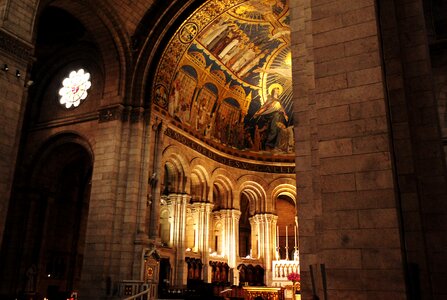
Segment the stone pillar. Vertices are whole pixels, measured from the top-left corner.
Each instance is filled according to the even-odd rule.
[[[10,32],[18,34],[17,30],[23,30],[22,26],[17,26],[7,31],[3,30],[3,25],[0,19],[0,151],[1,155],[0,172],[0,248],[2,243],[11,190],[16,164],[17,153],[20,140],[24,113],[26,104],[27,94],[28,67],[32,60],[33,44],[24,41],[31,40],[31,36],[27,34],[27,39],[19,39],[10,34]],[[8,13],[16,13],[14,10],[17,5],[13,4]],[[23,19],[24,25],[34,18]],[[15,73],[19,71],[20,77]]]
[[[185,272],[185,249],[186,251],[185,242],[186,214],[187,205],[190,199],[190,196],[185,194],[171,194],[169,196],[168,205],[170,205],[172,214],[170,222],[171,224],[171,245],[176,249],[174,267],[175,273],[173,277],[173,284],[179,287],[185,285],[187,280],[187,272]]]
[[[378,5],[379,21],[382,39],[384,69],[390,118],[391,135],[395,167],[397,202],[399,206],[402,225],[401,235],[403,250],[405,254],[408,293],[419,299],[444,299],[447,294],[447,247],[439,247],[447,244],[447,201],[447,170],[444,158],[446,154],[447,146],[442,144],[442,134],[439,124],[440,99],[435,96],[433,64],[443,65],[444,61],[438,58],[439,53],[445,53],[445,46],[439,39],[432,43],[427,38],[433,24],[427,21],[431,10],[424,11],[425,1],[417,0],[409,2],[400,0],[387,1],[379,0]],[[445,67],[442,67],[442,75],[446,75]],[[435,5],[431,9],[438,9]]]
[[[258,258],[260,257],[259,250],[259,239],[258,241],[259,233],[259,225],[258,220],[257,218],[251,217],[249,219],[251,230],[251,256],[254,258]]]
[[[406,298],[399,216],[396,198],[392,156],[389,146],[390,141],[382,64],[376,13],[376,1],[341,1],[318,3],[308,0],[290,1],[291,8],[294,108],[296,143],[296,162],[300,239],[301,269],[303,284],[303,298],[308,299],[312,297],[312,288],[309,271],[311,265],[315,271],[316,292],[320,299],[330,298]]]
[[[232,268],[236,267],[236,259],[238,258],[239,248],[239,225],[240,211],[232,209],[222,210],[223,216],[224,227],[223,250],[223,254],[228,257],[228,263],[231,269]]]
[[[261,259],[264,263],[265,269],[265,282],[267,286],[271,285],[272,271],[272,262],[275,258],[276,242],[276,227],[278,216],[271,214],[255,214],[250,220],[251,224],[255,225],[256,235],[255,239],[258,243],[259,252],[257,257]],[[253,235],[253,226],[252,228],[252,237]]]
[[[131,251],[126,251],[131,258],[127,265],[132,267],[134,235],[124,234],[124,221],[125,215],[124,192],[125,182],[123,178],[125,168],[120,169],[121,155],[123,141],[128,133],[125,129],[130,125],[122,123],[124,107],[116,106],[100,110],[99,115],[99,122],[97,126],[96,144],[94,146],[95,159],[92,178],[84,257],[81,280],[80,294],[89,299],[100,299],[107,295],[111,295],[112,290],[108,288],[107,282],[118,282],[126,278],[120,278],[120,268],[122,261],[123,243],[132,246]]]
[[[151,143],[153,151],[152,154],[153,160],[152,164],[150,177],[149,181],[150,185],[150,197],[149,201],[151,209],[149,219],[149,236],[151,240],[156,241],[159,236],[159,226],[158,226],[160,218],[161,192],[160,190],[161,186],[161,182],[160,177],[163,173],[162,160],[163,140],[164,136],[164,132],[166,129],[166,125],[157,119],[152,125],[153,138],[151,139]]]
[[[239,219],[241,214],[239,210],[230,209],[226,209],[220,211],[222,218],[223,227],[222,254],[227,257],[230,270],[230,274],[236,274],[237,263],[237,259],[239,256]],[[236,279],[230,277],[230,282],[233,284],[237,284],[237,282],[232,282]]]
[[[202,261],[204,266],[202,275],[204,280],[207,281],[209,270],[208,266],[209,264],[209,243],[210,229],[211,223],[210,221],[213,204],[209,203],[194,203],[193,206],[198,212],[197,222],[197,237],[196,241],[197,241],[198,252],[201,253]]]
[[[152,145],[148,142],[153,133],[150,128],[148,112],[145,112],[143,108],[137,107],[125,107],[123,118],[123,128],[121,156],[121,173],[119,185],[123,192],[125,205],[122,210],[124,214],[122,245],[123,252],[129,254],[121,255],[121,263],[115,267],[117,272],[126,274],[124,279],[138,280],[142,279],[142,270],[144,263],[143,254],[148,248],[152,248],[148,236],[148,231],[145,218],[148,212],[147,197],[148,179],[149,173],[148,169],[150,157],[149,155]],[[126,267],[130,262],[132,262],[132,275],[128,278]]]

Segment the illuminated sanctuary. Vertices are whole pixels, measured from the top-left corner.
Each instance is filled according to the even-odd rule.
[[[447,67],[447,5],[439,0],[333,0],[329,1],[289,0],[0,0],[0,299],[31,300],[109,300],[176,299],[230,300],[447,299]]]
[[[160,281],[176,286],[199,281],[222,285],[284,286],[288,284],[287,275],[293,271],[299,272],[297,237],[296,189],[294,170],[294,150],[289,6],[285,1],[236,1],[231,4],[211,2],[204,4],[181,25],[162,54],[151,84],[154,131],[154,159],[150,167],[153,171],[150,181],[151,235],[162,244],[155,249],[161,257],[160,267],[162,271]]]

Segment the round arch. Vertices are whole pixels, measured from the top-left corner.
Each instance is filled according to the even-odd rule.
[[[67,12],[81,22],[86,29],[92,36],[100,52],[103,61],[104,75],[104,90],[117,92],[115,96],[124,96],[126,75],[128,62],[130,61],[131,52],[128,46],[130,42],[127,34],[124,33],[122,27],[118,26],[119,22],[116,14],[99,1],[95,2],[93,6],[91,2],[79,2],[63,0],[58,0],[54,1],[46,1],[41,3],[39,7],[38,21],[36,28],[38,28],[39,17],[46,7],[57,7]],[[37,30],[33,33],[36,37]]]
[[[189,179],[188,174],[191,174],[191,171],[187,162],[187,159],[182,155],[178,153],[182,153],[177,147],[173,146],[169,146],[162,152],[162,165],[164,169],[164,180],[163,184],[165,189],[169,189],[170,192],[181,193],[189,193]],[[171,184],[171,188],[168,188],[169,184]],[[170,182],[166,182],[167,179]]]
[[[240,193],[244,193],[250,201],[250,207],[253,207],[255,213],[265,212],[266,204],[268,198],[264,188],[267,184],[264,179],[258,176],[251,175],[247,175],[240,178],[237,182],[241,182],[239,189]]]
[[[57,298],[66,292],[79,289],[82,278],[71,274],[81,274],[83,255],[84,256],[87,227],[87,219],[90,202],[91,181],[94,157],[91,145],[86,139],[74,132],[64,132],[55,135],[43,142],[33,156],[29,164],[29,174],[24,183],[24,187],[21,192],[16,194],[14,204],[10,209],[19,219],[23,220],[23,226],[10,224],[8,232],[8,251],[1,257],[2,272],[7,271],[11,277],[27,278],[27,274],[34,274],[33,288],[36,292]],[[20,278],[17,289],[26,291],[27,286],[20,286],[24,281]],[[10,236],[20,235],[20,245]]]
[[[73,131],[64,131],[52,136],[46,140],[39,146],[36,148],[38,149],[32,157],[30,163],[30,169],[33,171],[29,173],[29,183],[40,179],[38,173],[46,171],[44,170],[50,169],[46,163],[50,159],[52,154],[57,151],[57,149],[65,145],[71,144],[72,145],[77,145],[83,150],[87,153],[90,160],[90,164],[93,168],[94,158],[94,154],[93,149],[90,142],[84,137],[78,133]],[[57,168],[61,168],[61,166],[54,166]]]
[[[194,202],[208,202],[209,189],[209,175],[206,169],[203,165],[196,161],[195,160],[195,164],[191,167],[190,190],[193,203]]]
[[[211,180],[211,186],[209,199],[215,204],[214,209],[220,209],[224,208],[226,209],[230,208],[234,208],[234,200],[236,197],[236,193],[235,189],[236,185],[236,181],[234,179],[232,174],[227,170],[222,168],[218,168],[212,173]],[[220,197],[217,200],[216,197]]]

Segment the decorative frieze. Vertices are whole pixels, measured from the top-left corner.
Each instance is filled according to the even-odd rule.
[[[99,122],[105,122],[109,121],[120,120],[124,122],[138,123],[146,118],[147,112],[141,107],[137,107],[127,106],[125,107],[121,105],[116,105],[116,106],[104,108],[99,111]]]
[[[295,170],[295,166],[293,164],[287,165],[269,165],[261,162],[259,163],[254,163],[246,162],[235,159],[221,155],[215,152],[208,148],[203,146],[182,134],[168,127],[165,132],[165,135],[200,153],[205,156],[217,162],[227,165],[231,167],[242,169],[249,171],[271,173],[290,174],[294,174]]]
[[[0,31],[0,49],[10,55],[25,62],[29,62],[31,60],[33,53],[33,48],[31,45],[24,42],[16,38],[1,30]]]

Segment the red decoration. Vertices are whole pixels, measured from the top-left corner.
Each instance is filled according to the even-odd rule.
[[[299,273],[291,272],[293,273],[289,273],[287,276],[287,279],[293,282],[299,282],[300,280],[300,275]]]

